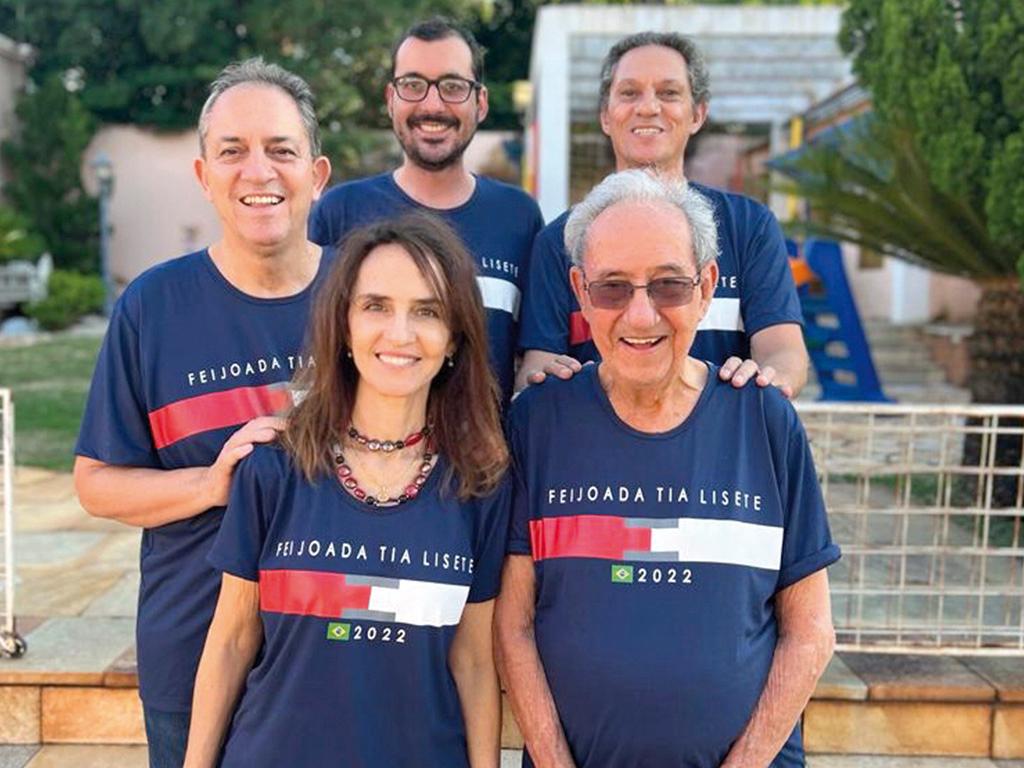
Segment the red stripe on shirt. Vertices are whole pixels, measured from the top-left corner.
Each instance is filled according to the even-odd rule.
[[[340,618],[345,609],[369,609],[371,585],[346,585],[346,574],[290,570],[261,570],[259,575],[260,607],[262,611],[332,618]]]
[[[626,518],[600,515],[579,515],[545,518],[529,522],[533,557],[535,561],[563,557],[586,557],[608,559],[623,559],[625,551],[651,551],[651,532],[650,528],[626,527]]]
[[[578,310],[570,314],[569,321],[570,328],[569,339],[570,345],[577,345],[591,340],[592,336],[589,326],[581,311]]]
[[[268,385],[236,388],[197,396],[177,401],[149,413],[150,426],[156,448],[161,449],[178,441],[205,431],[242,424],[256,417],[283,412],[292,405],[291,394],[284,383]]]

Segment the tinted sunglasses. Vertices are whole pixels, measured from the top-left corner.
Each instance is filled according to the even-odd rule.
[[[701,278],[698,274],[692,277],[669,277],[652,280],[646,284],[633,284],[625,280],[613,279],[587,282],[584,277],[584,288],[589,294],[591,303],[596,309],[622,309],[629,305],[636,289],[645,289],[654,308],[676,307],[688,304],[692,300],[696,287],[700,284]]]

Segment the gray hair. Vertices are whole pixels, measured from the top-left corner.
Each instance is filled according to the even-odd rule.
[[[606,55],[602,64],[599,97],[601,112],[607,107],[611,86],[617,65],[623,56],[633,49],[652,45],[664,47],[674,50],[680,54],[686,63],[689,84],[694,108],[710,100],[710,78],[705,57],[695,42],[689,38],[674,32],[659,32],[647,31],[630,35],[616,42]]]
[[[220,96],[233,87],[250,84],[276,87],[291,97],[295,104],[306,132],[312,157],[321,155],[321,143],[313,93],[308,84],[300,77],[278,65],[265,62],[260,56],[227,65],[209,87],[209,95],[201,110],[198,125],[200,151],[205,157],[205,147],[211,111]]]
[[[694,258],[698,271],[719,256],[717,230],[712,204],[706,197],[692,188],[684,181],[677,181],[657,176],[647,170],[631,169],[609,175],[588,194],[583,201],[574,207],[565,225],[564,238],[566,249],[575,265],[581,267],[590,228],[601,213],[615,205],[622,203],[639,203],[668,206],[678,211],[686,221],[690,230]]]

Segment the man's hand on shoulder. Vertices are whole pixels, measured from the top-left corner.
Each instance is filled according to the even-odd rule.
[[[564,380],[570,379],[583,368],[583,364],[571,356],[538,350],[527,350],[522,358],[517,375],[516,389],[520,390],[531,384],[538,384],[543,382],[549,374]]]
[[[721,380],[730,382],[736,388],[742,387],[753,377],[756,385],[762,387],[772,385],[778,388],[787,399],[792,398],[794,393],[793,387],[784,381],[772,366],[759,367],[758,363],[752,359],[743,360],[736,356],[732,356],[723,363],[719,371],[719,376]]]
[[[227,505],[232,474],[239,461],[252,452],[256,444],[272,442],[286,426],[286,421],[281,417],[265,416],[253,419],[240,428],[226,441],[213,465],[207,467],[204,479],[204,495],[209,503],[209,507],[222,506]]]

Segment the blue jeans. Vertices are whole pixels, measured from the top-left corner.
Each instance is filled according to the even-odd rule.
[[[179,768],[183,765],[189,730],[190,712],[166,712],[143,705],[144,719],[148,745],[149,768]]]

